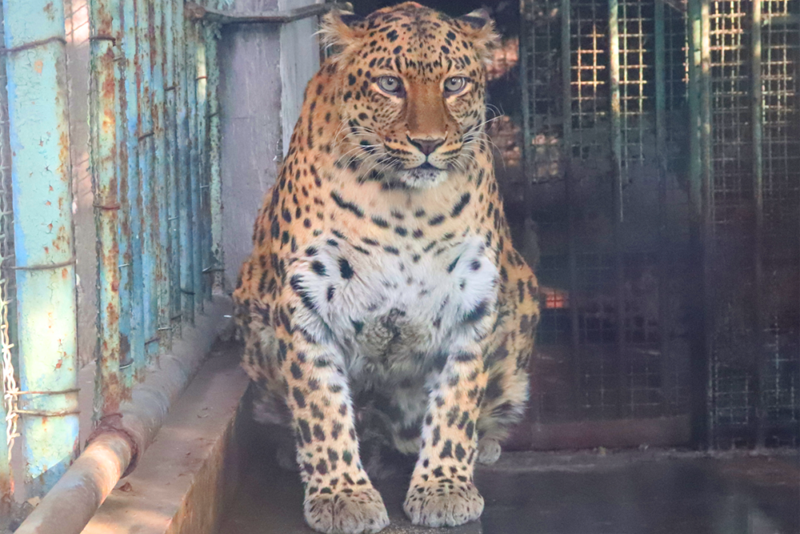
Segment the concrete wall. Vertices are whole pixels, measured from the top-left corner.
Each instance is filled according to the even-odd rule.
[[[275,181],[280,162],[287,149],[292,130],[297,119],[307,81],[318,70],[319,50],[314,34],[317,30],[316,18],[311,18],[284,25],[251,24],[227,26],[223,28],[219,51],[221,70],[220,103],[222,139],[221,146],[222,192],[224,205],[223,236],[227,288],[234,286],[240,265],[252,250],[251,238],[253,223],[264,196]],[[309,0],[236,0],[234,11],[247,12],[289,9],[314,3]]]

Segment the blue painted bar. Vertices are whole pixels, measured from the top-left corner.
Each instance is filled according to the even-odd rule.
[[[211,237],[209,201],[208,144],[208,135],[207,118],[208,114],[207,85],[206,46],[207,29],[199,24],[195,24],[197,38],[196,57],[196,94],[197,116],[197,132],[195,137],[198,142],[198,219],[196,223],[196,259],[200,277],[200,294],[197,300],[201,311],[204,301],[210,297],[212,274],[210,270],[210,248]]]
[[[143,287],[142,296],[143,322],[146,359],[135,362],[137,374],[143,373],[148,359],[158,349],[157,325],[158,299],[156,260],[157,231],[154,221],[158,220],[154,166],[153,96],[152,92],[153,76],[151,61],[152,28],[151,9],[153,0],[137,0],[136,7],[137,64],[139,111],[139,172],[142,208],[140,214],[142,229],[142,277]]]
[[[121,347],[123,354],[121,366],[126,387],[130,388],[143,377],[144,348],[143,311],[141,304],[142,300],[141,221],[141,205],[139,167],[138,110],[136,38],[136,0],[122,0],[123,41],[122,46],[125,75],[124,85],[125,137],[127,167],[120,180],[121,196],[120,240],[121,268]]]
[[[151,63],[153,72],[153,111],[155,191],[155,206],[158,215],[153,218],[155,245],[155,259],[157,294],[157,335],[162,348],[166,347],[170,339],[169,298],[169,288],[167,255],[168,231],[168,195],[167,191],[168,173],[168,166],[166,149],[165,100],[164,14],[165,0],[153,0],[152,23]]]
[[[190,152],[190,184],[189,188],[190,196],[191,227],[192,239],[191,245],[192,261],[192,279],[195,313],[201,313],[203,309],[202,288],[202,255],[201,251],[202,235],[202,217],[200,201],[201,169],[200,169],[202,138],[198,130],[200,110],[198,105],[197,82],[197,74],[198,52],[200,47],[198,23],[187,21],[186,42],[186,70],[188,94],[187,105],[189,112]]]
[[[182,316],[183,324],[194,324],[194,292],[192,238],[191,189],[191,173],[189,108],[188,104],[189,94],[193,93],[194,83],[187,73],[187,31],[191,23],[185,19],[181,1],[176,3],[177,7],[173,21],[176,28],[175,46],[176,56],[176,80],[179,90],[177,97],[178,143],[179,155],[179,196],[178,205],[180,232],[180,286],[182,297]]]
[[[94,404],[94,420],[118,412],[121,398],[119,309],[119,289],[118,204],[116,118],[117,86],[114,42],[120,38],[119,18],[115,14],[119,12],[118,0],[90,0],[90,18],[91,79],[89,112],[90,132],[90,155],[97,241],[98,313],[98,333]]]
[[[49,0],[3,1],[8,86],[10,146],[12,150],[12,176],[16,265],[19,365],[21,391],[43,391],[51,394],[25,395],[20,411],[22,416],[23,480],[30,496],[42,496],[57,481],[77,456],[79,431],[77,387],[76,290],[70,166],[66,61],[63,4]]]
[[[213,273],[207,277],[212,282],[208,284],[208,297],[214,288],[221,291],[223,287],[223,276],[222,267],[224,263],[222,241],[222,198],[220,156],[220,125],[218,92],[220,76],[217,51],[217,33],[219,29],[218,25],[210,24],[206,27],[206,60],[208,81],[207,88],[208,128],[207,168],[209,189],[210,242],[208,251],[209,257],[208,265]]]
[[[180,333],[181,294],[180,289],[180,256],[178,205],[178,190],[179,161],[176,100],[177,92],[175,70],[175,9],[181,5],[173,0],[166,0],[163,25],[164,29],[165,77],[165,91],[166,103],[165,120],[167,151],[167,219],[168,239],[167,243],[169,302],[169,318],[173,336]]]

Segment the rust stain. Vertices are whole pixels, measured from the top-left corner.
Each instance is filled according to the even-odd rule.
[[[34,63],[34,69],[37,74],[41,74],[43,70],[43,61],[41,60],[36,60]]]
[[[67,268],[63,268],[62,271],[62,278],[63,280],[67,280],[68,279],[68,275],[69,273]]]
[[[48,19],[52,21],[55,20],[55,11],[53,2],[49,2],[43,7],[43,12],[47,15]]]
[[[63,360],[61,359],[60,358],[56,364],[55,369],[59,369],[61,368],[63,364]]]

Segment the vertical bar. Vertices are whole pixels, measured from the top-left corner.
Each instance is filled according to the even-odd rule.
[[[173,335],[179,334],[179,321],[181,309],[180,274],[179,254],[180,250],[178,216],[179,180],[179,157],[177,107],[176,48],[176,9],[180,8],[180,3],[173,0],[167,0],[167,5],[164,11],[165,51],[166,117],[165,124],[167,132],[168,156],[168,229],[169,233],[168,248],[168,260],[169,274],[168,279],[170,295],[169,320]]]
[[[764,352],[766,347],[766,332],[763,290],[764,286],[763,261],[763,229],[764,225],[763,184],[763,117],[762,108],[763,104],[762,89],[762,0],[752,0],[751,56],[752,106],[753,194],[755,217],[754,253],[754,274],[756,342],[756,382],[758,387],[756,401],[756,447],[765,446],[765,426],[767,416],[764,395],[766,388],[766,378],[768,370],[763,368],[770,363]]]
[[[179,91],[177,96],[178,146],[180,152],[179,165],[180,172],[179,191],[180,263],[180,288],[182,296],[182,314],[183,324],[194,324],[194,294],[192,238],[191,191],[191,152],[189,112],[189,94],[194,91],[194,82],[187,72],[188,31],[190,22],[185,19],[182,2],[175,2],[174,23],[177,29],[175,41],[176,59],[176,74]]]
[[[689,89],[687,95],[689,110],[689,164],[688,171],[691,245],[693,262],[697,267],[694,278],[698,281],[692,287],[692,305],[697,319],[693,336],[691,366],[691,397],[692,442],[701,447],[710,445],[710,435],[713,418],[709,417],[712,406],[709,402],[709,366],[710,356],[707,333],[710,324],[706,305],[709,288],[706,284],[705,263],[705,203],[703,197],[703,136],[702,103],[703,79],[702,62],[703,22],[701,0],[689,0],[688,5],[687,29],[689,36]]]
[[[10,327],[13,298],[13,264],[14,260],[13,243],[13,221],[11,181],[10,155],[8,124],[8,101],[6,71],[6,57],[4,53],[0,58],[0,294],[0,361],[0,378],[0,517],[9,517],[14,488],[9,445],[16,433],[17,418],[13,411],[16,398],[12,396],[16,389],[16,382],[13,369],[13,358]],[[0,8],[0,42],[4,42],[3,10]]]
[[[202,312],[203,307],[202,296],[202,268],[200,223],[202,219],[200,211],[200,175],[201,141],[198,137],[199,111],[197,95],[197,68],[199,41],[197,24],[187,19],[186,24],[186,70],[188,97],[187,102],[189,113],[190,151],[190,174],[189,199],[192,241],[191,242],[192,266],[191,274],[192,279],[193,302],[196,314]]]
[[[575,393],[573,399],[575,403],[574,409],[576,414],[580,411],[582,393],[581,360],[579,314],[577,260],[577,246],[575,240],[574,183],[571,163],[573,139],[572,130],[571,35],[571,0],[561,0],[561,66],[563,142],[563,155],[565,194],[567,208],[568,228],[568,258],[571,337],[572,368]]]
[[[139,214],[141,220],[142,236],[142,291],[143,324],[145,344],[145,358],[135,363],[138,374],[144,372],[148,357],[157,347],[157,332],[158,300],[156,264],[157,231],[154,220],[157,220],[157,211],[154,166],[153,73],[151,61],[152,31],[152,0],[137,0],[136,5],[137,65],[139,109],[139,174],[141,193],[141,210]]]
[[[532,196],[531,187],[532,171],[534,169],[532,144],[533,136],[534,122],[530,103],[534,101],[536,88],[534,83],[532,82],[535,70],[532,64],[534,57],[532,51],[535,44],[535,26],[533,17],[530,13],[530,0],[520,0],[520,20],[518,53],[520,68],[521,91],[522,96],[523,136],[522,165],[525,182],[525,195],[531,195],[531,197],[525,199],[525,204],[529,207]]]
[[[198,154],[197,161],[198,172],[196,197],[197,207],[195,228],[196,232],[196,239],[195,256],[197,264],[196,271],[199,275],[199,281],[197,300],[198,310],[202,311],[204,299],[210,295],[210,274],[207,270],[209,266],[210,239],[210,228],[208,194],[209,190],[207,152],[208,146],[207,111],[207,81],[205,31],[198,23],[194,25],[197,45],[195,57],[196,71],[196,84],[197,128],[195,136],[198,143]]]
[[[133,384],[142,378],[144,355],[144,342],[142,298],[141,225],[141,199],[139,169],[138,117],[139,113],[137,40],[136,29],[136,0],[122,0],[122,19],[123,31],[121,68],[124,68],[124,89],[121,93],[121,108],[124,113],[124,162],[121,166],[120,185],[121,214],[120,221],[121,288],[120,295],[121,322],[120,326],[121,340],[121,367],[126,390],[129,391]]]
[[[703,284],[705,347],[706,366],[704,375],[707,381],[705,387],[706,398],[705,403],[707,416],[706,437],[709,447],[713,446],[715,427],[714,395],[715,389],[713,382],[714,349],[713,338],[714,320],[713,313],[712,263],[714,256],[714,246],[713,209],[714,205],[713,188],[711,113],[711,43],[710,0],[700,0],[700,17],[701,21],[700,34],[700,137],[702,164],[701,169],[703,220],[702,240],[703,246]]]
[[[621,118],[620,73],[619,12],[619,0],[609,0],[609,72],[611,107],[611,126],[612,170],[614,182],[613,196],[614,200],[614,221],[623,221],[622,184],[622,141]]]
[[[655,44],[655,116],[656,138],[656,162],[658,174],[658,204],[659,208],[658,239],[659,247],[658,258],[659,264],[658,271],[659,327],[661,394],[665,416],[669,409],[669,395],[673,366],[669,343],[669,302],[667,281],[669,276],[670,246],[669,233],[667,227],[667,182],[666,137],[667,127],[665,114],[666,102],[665,79],[666,66],[665,55],[666,50],[665,39],[664,3],[657,0],[654,4]]]
[[[115,43],[119,38],[119,4],[114,0],[91,0],[89,4],[90,13],[91,78],[89,111],[90,133],[90,156],[97,239],[98,317],[98,342],[96,350],[97,361],[95,378],[94,415],[95,420],[118,412],[121,398],[119,308],[119,267],[118,222],[119,206],[117,192],[118,187],[116,171],[117,144],[116,135],[116,88]]]
[[[8,88],[10,145],[12,152],[12,176],[16,267],[20,390],[25,391],[43,391],[47,394],[24,396],[25,405],[21,406],[23,443],[23,480],[30,496],[41,496],[57,481],[74,459],[78,450],[77,382],[76,295],[69,138],[64,17],[63,4],[49,0],[3,1]]]
[[[609,71],[611,106],[611,147],[613,188],[612,194],[615,270],[615,285],[617,316],[617,362],[618,384],[617,405],[618,415],[622,415],[623,400],[626,382],[625,353],[625,339],[626,327],[624,285],[624,263],[622,237],[623,205],[622,139],[621,116],[619,17],[619,0],[609,0]]]
[[[220,158],[220,129],[218,92],[220,77],[217,50],[218,49],[216,36],[219,30],[217,25],[211,24],[206,27],[206,58],[208,81],[207,87],[208,117],[208,164],[207,171],[209,175],[210,231],[211,237],[209,266],[212,270],[213,276],[213,288],[219,291],[223,290],[223,273],[222,268],[224,264],[222,240],[222,196]],[[211,283],[208,290],[212,290]]]
[[[166,147],[165,108],[165,88],[164,35],[163,35],[165,0],[152,0],[151,24],[152,23],[151,63],[153,74],[153,100],[154,164],[155,182],[153,186],[152,217],[155,258],[155,266],[157,303],[156,328],[155,336],[160,340],[153,344],[153,349],[166,348],[170,338],[168,267],[166,252],[168,239],[168,196],[167,192],[168,170]]]

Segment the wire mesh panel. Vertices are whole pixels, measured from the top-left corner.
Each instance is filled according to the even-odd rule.
[[[537,269],[543,296],[534,382],[538,422],[661,416],[687,413],[688,326],[682,323],[688,290],[680,284],[687,271],[687,186],[679,177],[677,161],[688,137],[677,126],[686,113],[686,18],[673,8],[657,9],[657,2],[581,0],[542,3],[523,1],[523,13],[528,13],[521,40],[524,83],[528,84],[530,101],[525,119],[527,177],[533,184],[531,208],[538,227],[542,261]],[[658,128],[663,130],[670,167],[662,166],[656,143]],[[656,53],[661,53],[664,77],[657,77]],[[666,112],[657,123],[657,101]],[[669,229],[670,243],[664,238],[663,225]]]
[[[708,14],[710,60],[711,172],[708,200],[710,278],[707,283],[711,306],[709,327],[711,444],[717,447],[795,445],[800,441],[798,385],[800,370],[800,293],[799,192],[800,109],[798,105],[798,2],[794,0],[768,0],[759,2],[743,1],[712,2]]]

